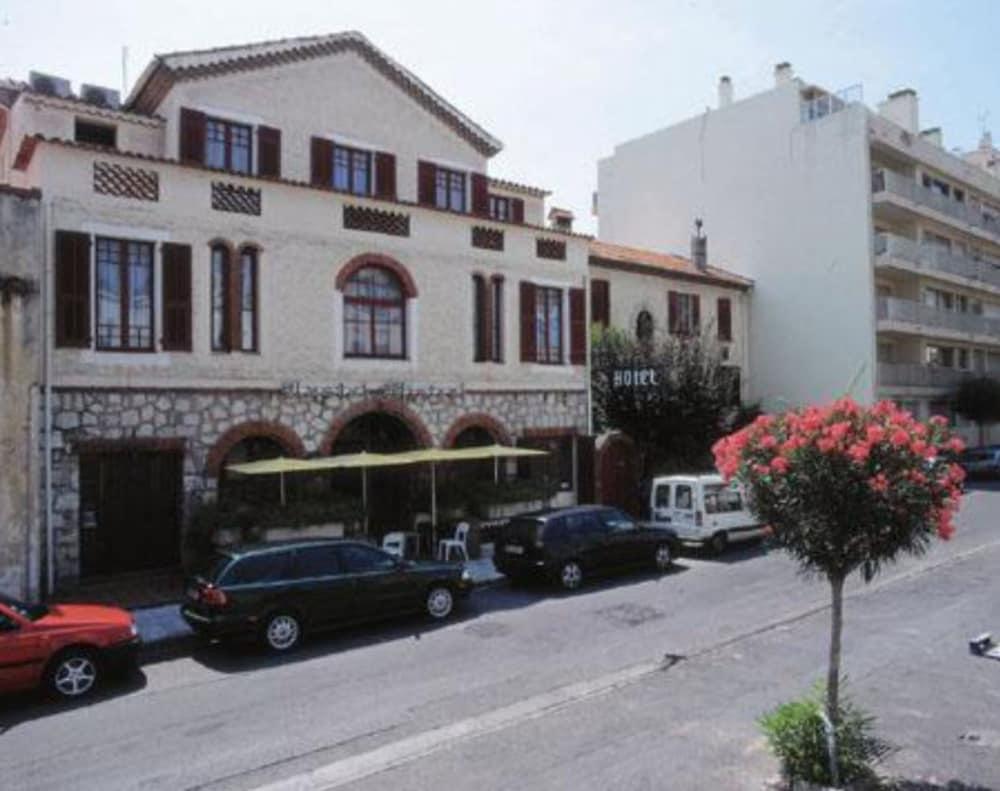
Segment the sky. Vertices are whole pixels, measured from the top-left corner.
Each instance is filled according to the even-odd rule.
[[[550,203],[575,211],[578,231],[594,232],[597,224],[590,211],[597,162],[621,142],[687,118],[715,105],[718,77],[731,76],[736,99],[771,87],[774,63],[791,61],[796,75],[833,91],[861,83],[865,102],[872,107],[890,91],[907,86],[919,92],[921,127],[942,126],[947,148],[975,148],[984,128],[992,128],[1000,140],[1000,0],[600,0],[503,0],[396,0],[281,0],[181,0],[152,3],[147,0],[0,0],[0,75],[24,79],[32,69],[86,83],[122,87],[122,47],[128,47],[127,70],[129,88],[153,54],[357,29],[503,142],[506,148],[490,164],[491,175],[551,189]]]

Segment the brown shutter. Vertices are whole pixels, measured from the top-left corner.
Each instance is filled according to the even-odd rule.
[[[610,285],[609,281],[601,279],[591,279],[591,322],[598,324],[605,328],[609,326],[610,322]]]
[[[668,291],[668,329],[670,334],[678,334],[680,330],[678,323],[679,319],[679,296],[677,292]]]
[[[485,217],[489,217],[489,201],[488,182],[485,174],[477,173],[471,173],[471,180],[472,202],[472,213],[478,216]]]
[[[396,160],[395,155],[387,152],[377,152],[375,156],[375,196],[388,200],[397,200],[396,176]]]
[[[257,130],[258,144],[258,172],[261,176],[277,178],[281,176],[281,130],[265,126],[259,126]]]
[[[239,351],[242,347],[242,290],[241,286],[242,272],[242,255],[241,251],[236,251],[235,256],[231,255],[227,269],[227,311],[228,347],[230,351]]]
[[[313,137],[311,141],[311,184],[328,187],[332,186],[333,145],[332,141],[323,138]]]
[[[191,326],[192,307],[191,300],[191,246],[182,244],[164,243],[162,247],[162,317],[163,335],[161,341],[163,350],[191,351]]]
[[[732,341],[732,321],[731,302],[729,298],[719,298],[717,302],[717,321],[718,339],[722,341]]]
[[[474,336],[474,362],[483,362],[487,360],[487,333],[489,325],[486,320],[486,314],[487,292],[485,278],[481,275],[473,274],[474,306],[473,326]]]
[[[522,224],[524,223],[524,200],[519,198],[513,198],[511,202],[512,218],[515,223]]]
[[[432,163],[422,161],[418,161],[418,203],[431,206],[436,205],[435,192],[436,194],[436,166]]]
[[[202,112],[186,108],[180,108],[180,137],[179,154],[181,162],[189,162],[204,163],[205,143],[205,116]]]
[[[582,365],[586,363],[586,291],[581,288],[571,288],[569,292],[570,336],[570,363],[574,365]]]
[[[521,362],[537,362],[537,356],[535,330],[535,287],[532,283],[521,281],[520,286],[520,310],[521,358]]]
[[[491,322],[489,326],[491,343],[490,350],[490,360],[499,363],[503,362],[504,328],[504,321],[503,317],[504,303],[503,291],[504,277],[500,275],[495,275],[491,277],[490,286],[489,302],[491,311],[490,318]],[[494,331],[496,329],[496,341],[493,343]]]
[[[690,297],[692,301],[692,321],[691,334],[695,335],[700,333],[700,296],[695,294]]]
[[[55,345],[61,347],[88,347],[90,343],[90,238],[89,234],[65,231],[56,231],[55,290]]]

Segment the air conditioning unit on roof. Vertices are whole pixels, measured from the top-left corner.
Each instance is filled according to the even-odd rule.
[[[69,80],[59,77],[38,72],[33,71],[29,73],[29,85],[33,91],[47,95],[62,98],[72,98],[73,96]]]
[[[81,85],[81,99],[91,104],[108,109],[118,109],[120,106],[120,93],[116,90],[104,87],[87,84]]]

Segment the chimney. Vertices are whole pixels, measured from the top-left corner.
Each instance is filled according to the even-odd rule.
[[[707,238],[702,232],[703,221],[698,217],[695,221],[695,233],[691,238],[691,259],[696,268],[701,271],[707,271]]]
[[[793,72],[791,64],[788,62],[782,62],[775,65],[774,70],[774,75],[775,87],[779,87],[790,82],[793,78]]]
[[[549,227],[555,230],[571,232],[575,216],[571,210],[554,207],[552,207],[548,213]]]
[[[906,131],[915,135],[919,133],[919,115],[917,94],[913,89],[905,88],[889,94],[886,100],[878,105],[878,111],[880,115],[902,127]]]
[[[941,127],[935,127],[923,130],[920,134],[922,139],[940,148],[943,147],[943,137]]]
[[[718,107],[721,108],[727,107],[732,104],[733,98],[733,88],[731,80],[729,76],[722,76],[719,81],[718,88]]]

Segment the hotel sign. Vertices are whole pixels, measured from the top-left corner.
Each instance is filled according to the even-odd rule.
[[[433,385],[413,384],[402,382],[389,382],[379,385],[338,383],[334,384],[310,384],[299,381],[282,382],[281,391],[283,395],[307,398],[324,399],[332,396],[341,399],[388,399],[400,401],[412,401],[444,398],[449,399],[462,397],[465,393],[464,382],[457,385]]]
[[[639,388],[660,386],[659,372],[654,368],[647,368],[638,368],[616,369],[612,370],[610,375],[612,388]]]

